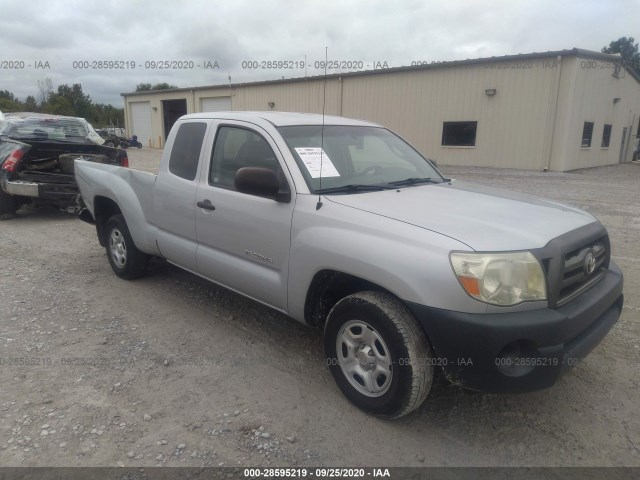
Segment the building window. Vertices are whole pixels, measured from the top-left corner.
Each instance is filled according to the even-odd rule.
[[[207,123],[194,122],[181,124],[175,137],[169,161],[169,170],[172,174],[191,181],[195,179],[201,150],[207,126]]]
[[[581,148],[590,148],[591,146],[592,137],[594,124],[593,122],[584,122],[582,137]]]
[[[442,146],[475,146],[477,126],[477,121],[458,121],[456,122],[443,122],[442,141]]]
[[[603,130],[602,140],[601,147],[603,148],[607,148],[609,147],[611,135],[612,125],[608,124],[605,124]]]

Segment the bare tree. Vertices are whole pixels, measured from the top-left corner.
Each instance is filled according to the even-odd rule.
[[[49,97],[53,92],[53,84],[51,79],[52,78],[48,77],[43,80],[38,80],[37,85],[38,83],[38,101],[40,106],[44,105],[48,101]]]

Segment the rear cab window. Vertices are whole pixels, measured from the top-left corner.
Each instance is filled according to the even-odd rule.
[[[207,127],[207,124],[203,122],[187,122],[180,125],[175,137],[170,156],[168,169],[171,173],[186,180],[193,181],[196,177],[200,155]]]

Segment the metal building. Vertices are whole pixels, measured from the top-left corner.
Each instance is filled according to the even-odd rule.
[[[396,131],[423,153],[442,164],[484,166],[540,170],[563,171],[630,161],[633,157],[636,135],[640,133],[640,78],[621,62],[620,56],[577,49],[477,59],[331,75],[229,85],[222,85],[122,94],[125,102],[125,120],[129,134],[136,134],[145,146],[161,148],[172,124],[183,114],[204,111],[239,110],[271,110],[321,113],[325,95],[325,113],[378,122]]]

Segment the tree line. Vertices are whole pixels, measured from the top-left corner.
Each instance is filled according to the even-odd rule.
[[[3,113],[16,112],[30,112],[45,113],[84,118],[95,127],[114,126],[124,126],[124,109],[115,107],[109,104],[95,103],[91,100],[90,96],[84,92],[80,83],[71,85],[63,84],[54,89],[51,79],[47,78],[43,81],[38,81],[38,91],[37,98],[32,95],[27,96],[23,101],[7,90],[0,90],[0,109]]]
[[[30,95],[21,100],[8,90],[0,90],[0,109],[3,113],[16,112],[34,112],[79,117],[84,118],[95,127],[114,126],[124,126],[124,109],[115,107],[109,104],[95,103],[91,100],[90,96],[84,92],[80,83],[76,83],[71,85],[63,84],[54,89],[51,79],[49,78],[38,82],[38,92],[37,97]],[[177,88],[176,86],[165,83],[160,83],[153,85],[149,83],[143,83],[136,86],[136,91],[147,91]]]

